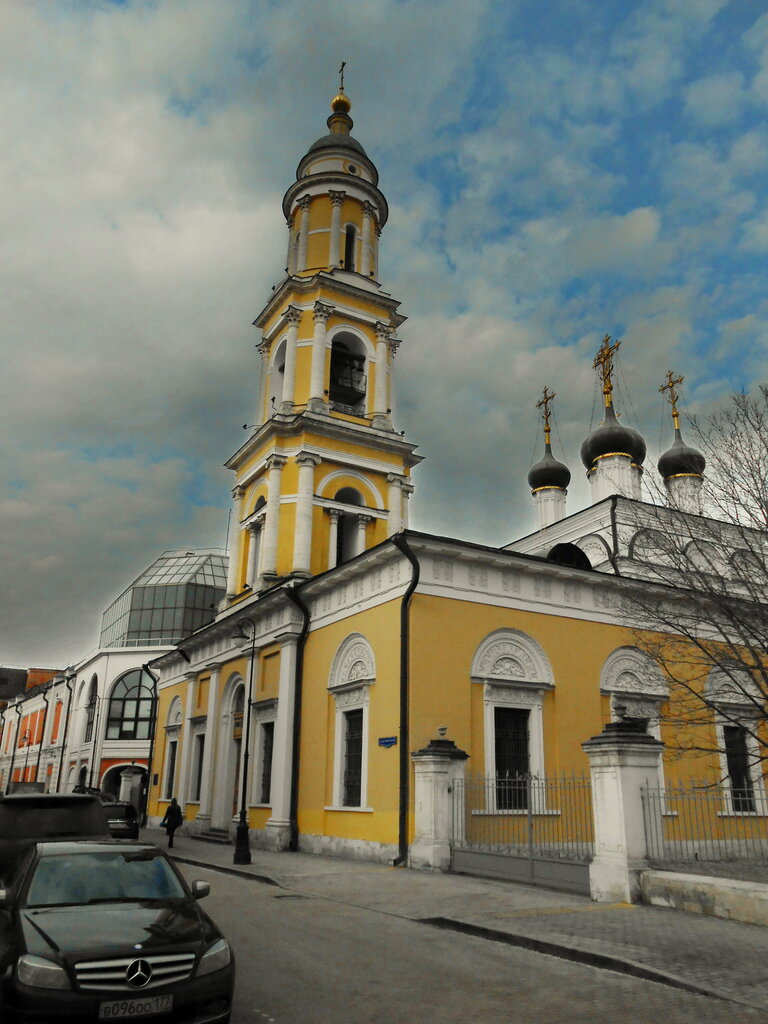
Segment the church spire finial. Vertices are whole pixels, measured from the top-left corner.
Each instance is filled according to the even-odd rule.
[[[602,383],[602,387],[606,408],[612,407],[612,398],[613,384],[612,380],[613,368],[613,358],[622,341],[616,340],[612,345],[610,336],[606,334],[595,358],[593,364],[593,368],[598,370]]]
[[[346,61],[342,61],[338,71],[340,83],[338,94],[332,99],[331,106],[333,113],[329,120],[329,124],[332,132],[337,129],[330,123],[334,116],[339,114],[348,115],[351,108],[351,103],[344,90],[344,70],[346,66]],[[351,126],[351,119],[349,119],[349,125],[347,129]]]
[[[667,382],[658,388],[660,393],[669,392],[668,399],[672,408],[672,415],[675,432],[679,431],[679,412],[677,406],[679,395],[678,387],[685,379],[682,375],[675,378],[673,373],[670,369],[666,374]]]
[[[536,407],[541,410],[541,415],[544,425],[544,429],[545,445],[549,448],[551,439],[551,428],[550,421],[551,415],[550,404],[557,394],[553,392],[549,392],[547,386],[545,386],[542,393],[542,397]]]

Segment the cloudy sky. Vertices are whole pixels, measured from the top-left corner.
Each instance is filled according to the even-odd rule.
[[[380,279],[408,316],[397,361],[399,424],[424,455],[411,508],[414,528],[501,545],[533,527],[525,475],[540,445],[535,404],[545,384],[557,392],[555,448],[574,472],[569,508],[580,508],[587,496],[577,451],[596,414],[593,356],[604,333],[622,338],[619,406],[627,422],[645,431],[651,468],[671,435],[658,389],[668,368],[684,374],[687,408],[706,411],[731,391],[767,379],[768,123],[768,17],[763,0],[131,0],[5,0],[0,7],[2,157],[0,161],[0,315],[2,454],[0,461],[0,665],[65,665],[96,646],[101,610],[164,548],[224,545],[232,475],[221,464],[243,441],[242,423],[251,422],[258,384],[253,320],[283,269],[286,238],[279,202],[309,144],[322,133],[343,58],[356,135],[378,166],[392,214],[382,237]]]

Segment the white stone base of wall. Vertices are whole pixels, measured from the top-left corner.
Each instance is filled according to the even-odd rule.
[[[394,844],[382,844],[374,842],[319,835],[301,834],[299,838],[299,851],[304,852],[372,862],[390,864],[398,855],[398,846]]]
[[[656,870],[646,870],[641,873],[640,880],[643,903],[753,924],[768,926],[768,884]]]

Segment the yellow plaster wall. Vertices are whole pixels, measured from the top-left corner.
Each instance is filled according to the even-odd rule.
[[[399,600],[360,613],[353,618],[310,632],[306,646],[302,714],[299,827],[301,832],[315,835],[324,834],[387,843],[397,842],[398,802],[398,745],[390,748],[379,747],[377,741],[380,736],[399,736]],[[332,802],[336,704],[327,689],[333,658],[341,643],[351,633],[363,633],[375,652],[376,680],[369,692],[368,806],[375,809],[375,815],[358,811],[326,810]]]

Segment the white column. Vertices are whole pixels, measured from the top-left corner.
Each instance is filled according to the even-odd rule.
[[[286,357],[284,371],[282,397],[282,412],[291,414],[295,400],[295,386],[297,343],[298,329],[301,313],[297,307],[290,305],[285,312],[284,316],[288,324],[288,329],[286,343]]]
[[[300,233],[297,260],[297,265],[294,271],[298,273],[306,269],[309,227],[309,218],[310,196],[304,196],[298,200],[298,206],[301,212],[299,229]]]
[[[266,340],[262,338],[262,342],[256,347],[261,357],[259,386],[256,412],[254,417],[256,426],[259,426],[265,422],[266,416],[265,412],[266,394],[266,389],[268,373],[268,344]]]
[[[311,575],[311,557],[313,514],[314,469],[321,461],[319,457],[308,453],[300,453],[296,459],[299,469],[293,557],[293,570],[294,574]]]
[[[391,536],[400,532],[403,528],[402,517],[402,510],[403,502],[402,487],[405,481],[403,476],[398,474],[388,474],[386,479],[388,484],[388,524],[387,535]]]
[[[314,411],[322,411],[325,406],[324,384],[325,374],[325,351],[328,320],[333,311],[333,306],[322,302],[316,301],[313,308],[314,326],[311,366],[309,405]]]
[[[366,201],[363,204],[362,236],[361,241],[361,262],[360,273],[367,277],[370,276],[372,267],[371,238],[371,225],[374,212],[374,208],[371,203]]]
[[[211,674],[208,686],[208,693],[206,726],[201,777],[200,802],[199,812],[196,819],[200,830],[205,830],[210,824],[210,818],[213,795],[215,752],[218,728],[218,706],[220,665],[211,666]]]
[[[232,491],[233,499],[233,508],[230,529],[229,558],[227,580],[227,597],[232,598],[238,590],[238,570],[241,540],[241,525],[245,489],[237,485]]]
[[[590,760],[595,838],[595,854],[590,865],[590,887],[592,899],[597,902],[638,902],[640,890],[640,872],[648,867],[642,798],[642,787],[658,787],[659,767],[663,744],[638,728],[636,723],[621,721],[608,723],[601,734],[581,744]]]
[[[401,486],[402,502],[402,529],[408,529],[409,496],[414,492],[414,485],[406,482]]]
[[[382,429],[391,429],[390,411],[387,403],[388,391],[388,359],[389,347],[392,330],[390,326],[378,321],[375,326],[376,340],[375,386],[374,395],[373,426]]]
[[[372,267],[374,279],[378,280],[378,241],[381,235],[381,229],[377,226],[375,230],[375,241],[373,249],[373,265]]]
[[[290,820],[293,747],[293,727],[297,646],[297,638],[293,635],[280,637],[281,644],[278,702],[274,736],[272,778],[272,813],[266,824],[267,842],[271,849],[286,850],[290,841]]]
[[[256,589],[258,580],[258,566],[257,559],[261,529],[264,521],[261,519],[248,525],[249,538],[248,561],[246,579],[246,584],[252,589]]]
[[[282,470],[287,460],[284,456],[273,455],[267,460],[268,472],[268,492],[264,526],[264,533],[261,546],[261,557],[260,576],[265,577],[275,577],[277,573],[278,537],[280,517],[280,503]]]
[[[374,520],[371,516],[363,515],[357,515],[357,528],[355,550],[355,555],[360,554],[366,550],[366,533],[367,525]]]
[[[342,191],[329,190],[329,194],[332,206],[331,215],[329,258],[329,265],[331,268],[339,266],[340,254],[340,239],[341,217],[342,207],[346,193]]]
[[[338,529],[339,520],[342,514],[340,510],[336,509],[329,509],[328,512],[330,521],[329,534],[328,568],[331,569],[335,567],[337,563]]]

